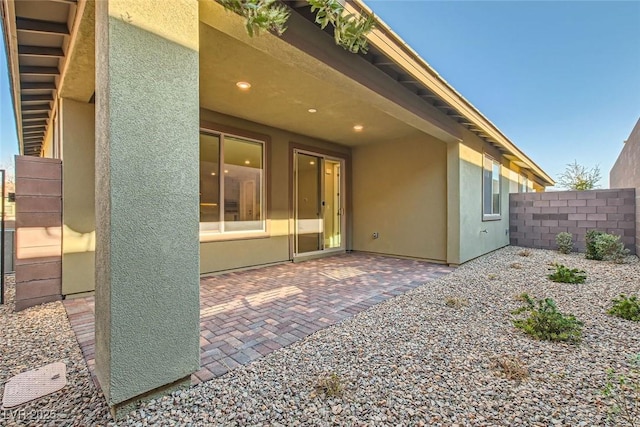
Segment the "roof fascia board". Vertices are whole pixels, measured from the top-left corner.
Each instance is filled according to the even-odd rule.
[[[486,117],[457,91],[442,77],[386,24],[361,0],[349,0],[345,8],[349,13],[358,14],[366,13],[375,17],[376,27],[367,37],[370,43],[393,60],[398,65],[441,98],[445,102],[462,113],[488,135],[507,150],[519,157],[525,162],[530,165],[532,170],[543,180],[552,186],[555,182],[542,169],[518,148]]]
[[[24,153],[21,116],[22,116],[20,99],[20,80],[18,56],[17,30],[16,25],[15,5],[14,0],[0,0],[2,8],[2,21],[4,36],[4,40],[8,63],[9,78],[11,85],[11,92],[18,142],[18,147],[20,155]]]
[[[77,47],[77,39],[78,31],[81,22],[84,17],[84,14],[87,0],[80,0],[75,4],[70,4],[71,14],[73,17],[73,22],[72,27],[70,30],[69,39],[65,55],[62,60],[62,65],[60,68],[60,74],[58,86],[59,94],[64,86],[67,74],[67,71],[70,65],[70,60],[73,56]],[[74,12],[73,8],[77,8]]]

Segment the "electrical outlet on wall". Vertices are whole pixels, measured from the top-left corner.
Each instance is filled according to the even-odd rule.
[[[379,233],[377,232],[373,232],[372,236],[374,240],[375,239],[378,239],[379,237]]]

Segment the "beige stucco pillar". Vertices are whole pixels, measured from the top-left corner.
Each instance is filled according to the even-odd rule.
[[[189,384],[190,374],[199,368],[199,246],[198,242],[199,198],[199,105],[198,0],[110,0],[96,2],[96,365],[98,379],[110,406],[117,416],[143,395]]]
[[[450,265],[460,265],[460,199],[461,195],[460,186],[460,142],[451,142],[447,144],[447,263]]]
[[[60,123],[60,132],[62,144],[62,156],[64,164],[62,185],[63,217],[62,261],[62,295],[80,294],[94,290],[95,272],[95,121],[95,104],[80,102],[69,99],[61,99],[59,105],[58,119]]]

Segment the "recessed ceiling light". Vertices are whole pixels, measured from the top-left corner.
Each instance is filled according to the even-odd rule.
[[[364,125],[357,125],[353,126],[354,131],[358,132],[362,131],[364,127],[362,126]]]
[[[216,172],[212,172],[211,174],[212,176],[216,176]]]
[[[250,163],[250,160],[246,160],[243,162],[247,165],[251,164]]]
[[[309,108],[308,111],[310,113],[316,113],[317,111],[317,109],[313,108]]]
[[[224,170],[224,173],[229,173],[229,171],[228,170]]]
[[[236,83],[236,85],[240,90],[244,90],[245,91],[250,89],[251,88],[251,84],[247,82],[243,81],[240,81]]]

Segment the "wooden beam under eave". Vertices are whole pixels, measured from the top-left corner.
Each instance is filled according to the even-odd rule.
[[[43,130],[37,130],[27,131],[23,132],[23,137],[31,137],[31,136],[35,137],[40,136],[40,137],[44,137],[45,132],[44,128]]]
[[[37,128],[39,129],[41,128],[46,129],[47,122],[45,121],[47,120],[40,120],[42,121],[35,122],[31,122],[23,123],[23,129],[33,128]]]
[[[22,56],[50,57],[57,57],[59,58],[64,57],[64,53],[62,49],[57,47],[32,46],[28,45],[18,45],[18,54]]]
[[[22,95],[21,97],[21,101],[24,102],[48,101],[53,101],[53,99],[52,94],[36,94],[34,95]]]
[[[23,130],[23,135],[28,133],[45,132],[46,130],[46,125],[41,125],[39,126],[32,126],[31,128]]]
[[[21,82],[20,87],[21,91],[44,90],[56,90],[56,86],[54,82]]]
[[[38,114],[34,114],[22,115],[22,118],[23,122],[26,121],[31,121],[39,119],[49,119],[49,114],[47,113],[36,113]]]
[[[60,73],[57,67],[30,66],[20,66],[19,71],[21,75],[29,75],[50,76],[54,76]]]
[[[411,84],[416,85],[420,83],[415,80],[410,78],[405,77],[397,79],[399,80],[397,81],[402,84]]]
[[[381,57],[374,57],[372,64],[377,66],[381,65],[384,66],[395,65],[395,62],[394,62],[389,59],[385,57],[379,58]]]
[[[69,35],[69,30],[66,23],[60,23],[49,21],[38,20],[29,18],[17,17],[16,20],[16,27],[18,31],[25,31],[48,34]]]
[[[45,104],[39,104],[23,105],[21,109],[23,113],[26,112],[34,112],[47,111],[51,110],[51,106],[49,102]]]

